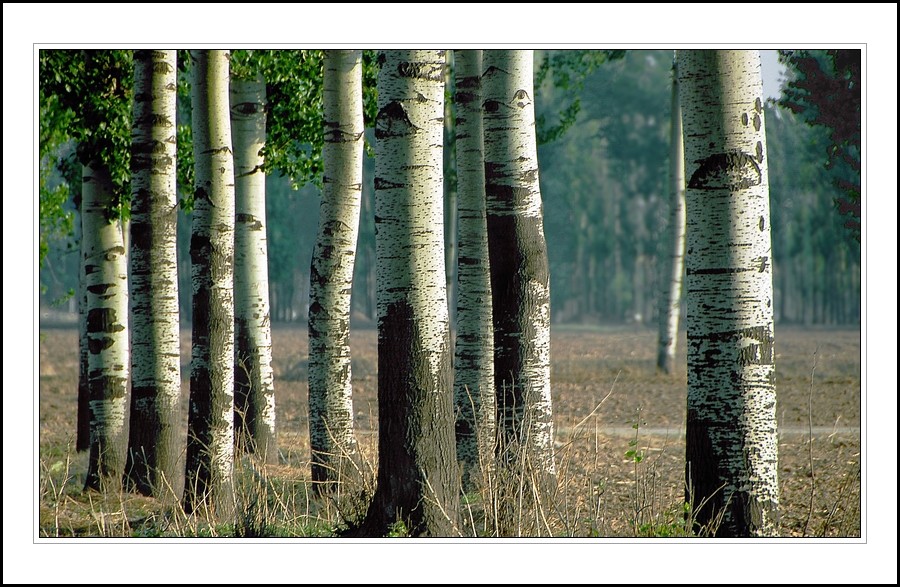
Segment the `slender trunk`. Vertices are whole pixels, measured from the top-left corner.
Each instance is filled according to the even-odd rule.
[[[358,453],[353,428],[351,354],[349,344],[352,288],[360,213],[364,135],[362,100],[362,55],[360,50],[330,50],[325,52],[323,89],[325,141],[323,148],[324,178],[317,239],[311,265],[309,323],[309,423],[313,481],[324,485],[316,485],[316,489],[330,489],[332,484],[342,480],[353,470],[348,466]]]
[[[179,470],[179,456],[182,450],[178,417],[181,386],[177,255],[176,250],[177,206],[175,158],[176,51],[139,50],[135,54],[135,92],[132,143],[131,294],[132,304],[132,385],[129,444],[126,467],[127,483],[141,493],[158,497],[175,493],[175,499],[179,498],[183,470]]]
[[[89,357],[87,335],[87,296],[85,271],[86,251],[86,243],[82,230],[84,210],[82,197],[79,195],[77,204],[79,216],[79,221],[77,225],[78,238],[80,245],[80,253],[78,295],[79,356],[79,371],[77,405],[77,421],[76,452],[87,451],[90,447],[90,416],[88,382],[89,366]]]
[[[496,409],[493,382],[493,335],[487,233],[484,167],[481,78],[482,50],[455,51],[456,83],[456,145],[458,184],[458,206],[459,246],[456,324],[454,400],[456,409],[456,431],[457,457],[461,461],[463,489],[467,491],[473,488],[481,473],[482,465],[493,461]]]
[[[624,265],[622,251],[622,243],[624,239],[622,227],[620,196],[619,190],[615,189],[611,193],[613,200],[611,208],[614,216],[613,237],[613,267],[612,278],[609,282],[612,314],[617,322],[622,322],[624,315],[624,307],[622,289],[622,285],[624,277]]]
[[[694,506],[698,525],[716,526],[715,515],[723,516],[715,532],[716,537],[778,536],[778,499],[777,444],[769,197],[759,52],[692,50],[679,52],[680,101],[683,112],[687,209],[688,388],[686,447],[687,500]]]
[[[671,198],[669,263],[662,263],[663,268],[669,270],[661,279],[662,285],[659,314],[659,338],[657,368],[667,374],[673,374],[678,334],[684,265],[685,229],[684,160],[681,113],[678,96],[677,64],[673,64],[673,76],[671,108],[670,161],[670,182]]]
[[[543,226],[535,131],[533,96],[533,51],[484,50],[484,146],[487,218],[495,348],[494,363],[497,400],[497,422],[504,460],[519,460],[518,449],[527,447],[533,468],[540,473],[555,474],[550,378],[550,290],[548,259]]]
[[[643,253],[643,243],[639,240],[636,244],[636,252],[632,276],[632,296],[633,298],[631,314],[634,321],[637,325],[641,326],[646,318],[644,310],[645,289],[647,285],[645,280],[647,271],[647,261],[646,257]],[[639,239],[643,237],[638,236]]]
[[[233,294],[234,204],[234,178],[230,131],[228,88],[229,55],[228,51],[192,51],[194,72],[192,117],[195,167],[195,187],[191,247],[193,295],[193,319],[190,404],[189,408],[185,500],[185,509],[192,512],[206,505],[219,519],[229,519],[233,514],[234,398],[234,327]]]
[[[266,235],[266,178],[262,170],[263,160],[260,154],[266,139],[266,97],[264,80],[259,76],[251,80],[231,80],[230,93],[232,136],[234,153],[235,196],[234,292],[235,332],[235,402],[234,425],[238,448],[257,455],[266,463],[278,463],[274,377],[272,365],[272,343],[269,301],[268,250]]]
[[[441,51],[388,50],[379,54],[378,101],[379,110],[376,122],[376,236],[378,295],[378,348],[379,458],[377,489],[359,533],[363,535],[382,535],[399,519],[411,536],[449,536],[457,534],[458,484],[453,426],[450,339],[444,258],[442,132],[445,53]]]
[[[586,254],[586,288],[587,292],[586,299],[586,313],[592,320],[596,319],[597,309],[597,289],[596,284],[598,283],[597,258],[595,254]]]
[[[126,416],[130,362],[129,353],[127,264],[120,219],[110,220],[110,211],[114,200],[113,187],[107,170],[100,163],[83,168],[83,203],[82,225],[87,318],[86,329],[88,352],[88,402],[90,413],[90,434],[89,461],[85,488],[106,491],[120,488],[124,471],[126,443]]]
[[[449,315],[451,325],[456,323],[457,293],[456,289],[458,254],[457,248],[458,236],[458,199],[456,157],[456,134],[452,100],[445,100],[444,107],[443,124],[444,150],[443,154],[445,207],[444,212],[445,254],[446,258],[445,269],[447,281],[447,294]],[[447,65],[445,69],[445,95],[452,95],[454,84],[453,73],[455,69],[454,56],[453,52],[447,52]],[[455,346],[453,340],[454,333],[451,329],[451,345]]]

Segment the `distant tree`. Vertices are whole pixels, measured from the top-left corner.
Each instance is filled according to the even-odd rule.
[[[278,463],[274,374],[272,366],[272,343],[269,292],[266,202],[266,179],[261,151],[266,144],[267,106],[265,80],[259,71],[232,68],[230,88],[231,138],[234,151],[235,195],[234,292],[235,330],[235,436],[239,450],[256,454],[265,462]]]
[[[824,127],[806,125],[801,117],[770,103],[765,110],[773,243],[773,276],[775,291],[775,318],[778,323],[829,324],[858,324],[861,319],[861,243],[848,237],[845,217],[834,212],[833,199],[844,195],[834,183],[832,173],[823,167],[823,154],[830,139]]]
[[[779,50],[779,60],[787,66],[792,75],[782,90],[782,96],[778,101],[779,105],[797,114],[810,125],[824,127],[829,133],[830,142],[827,147],[826,168],[833,170],[836,184],[845,195],[834,199],[840,214],[848,217],[845,225],[856,240],[860,241],[861,229],[861,51],[857,49],[843,50]]]
[[[229,110],[229,52],[214,50],[191,51],[193,78],[192,88],[195,191],[193,197],[191,252],[193,294],[192,357],[184,502],[186,511],[193,512],[204,506],[212,510],[214,516],[226,519],[233,514],[234,406],[234,321],[233,298],[234,204],[234,179]]]
[[[685,187],[681,113],[678,94],[677,62],[673,62],[672,96],[671,105],[671,142],[669,159],[671,200],[669,229],[670,233],[669,256],[661,265],[663,269],[659,316],[659,338],[657,364],[658,369],[668,374],[672,373],[674,369],[682,295],[682,284],[684,268],[685,224],[685,208],[684,191]]]
[[[531,51],[487,50],[483,54],[483,73],[484,158],[488,239],[494,337],[494,365],[498,435],[501,439],[502,458],[511,462],[519,459],[519,447],[524,449],[538,473],[555,474],[550,376],[550,281],[539,181],[533,102],[533,56]]]
[[[65,124],[64,133],[76,143],[76,159],[82,167],[82,265],[85,282],[84,335],[88,358],[86,394],[80,392],[80,398],[87,400],[88,411],[79,408],[79,414],[89,413],[89,460],[85,488],[103,490],[121,487],[127,441],[125,430],[130,363],[129,352],[127,264],[123,223],[128,211],[132,81],[132,52],[115,50],[41,50],[39,58],[40,86],[44,105],[61,111],[54,119]]]
[[[72,236],[74,229],[74,213],[65,206],[70,196],[69,184],[65,181],[52,184],[51,173],[60,163],[65,163],[57,151],[69,140],[67,129],[74,116],[72,110],[60,106],[58,96],[47,92],[42,86],[39,93],[39,158],[40,162],[39,179],[39,267],[43,266],[51,241]]]
[[[487,233],[481,86],[482,50],[459,50],[454,52],[456,73],[456,123],[455,127],[458,183],[458,285],[456,323],[454,400],[456,409],[456,433],[457,455],[462,464],[463,488],[468,491],[481,473],[482,464],[493,461],[496,413],[496,400],[494,392],[492,308]]]
[[[161,496],[180,490],[183,471],[178,470],[179,458],[183,447],[179,417],[181,390],[180,345],[176,235],[178,213],[175,170],[176,51],[172,50],[137,50],[134,57],[134,85],[135,89],[132,143],[131,297],[132,301],[132,379],[129,440],[126,467],[126,484],[147,495]]]
[[[378,264],[378,384],[379,428],[377,488],[365,518],[355,534],[366,536],[384,535],[391,524],[401,521],[411,536],[453,536],[457,521],[458,485],[453,424],[450,337],[446,291],[443,222],[442,147],[445,55],[443,51],[388,50],[380,53],[381,68],[378,77],[378,113],[376,121],[376,245]]]
[[[554,170],[541,176],[541,196],[545,203],[544,220],[551,271],[554,321],[591,322],[653,321],[658,308],[658,295],[647,295],[659,290],[658,279],[661,274],[660,251],[670,196],[666,171],[670,144],[669,115],[671,96],[671,51],[648,51],[628,50],[622,59],[608,61],[585,77],[580,94],[574,86],[564,90],[547,81],[536,91],[536,112],[550,121],[577,97],[582,97],[576,123],[558,140],[543,144],[539,141],[539,158],[542,169]]]
[[[688,355],[688,392],[686,430],[686,461],[687,501],[695,506],[694,517],[699,526],[713,526],[716,515],[722,516],[716,537],[778,536],[779,530],[776,402],[774,360],[772,262],[766,145],[759,51],[686,50],[678,52],[678,79],[684,130],[687,220],[686,276]]]
[[[318,233],[310,270],[309,349],[309,421],[313,482],[330,485],[345,478],[349,471],[346,464],[358,454],[353,427],[351,354],[349,345],[351,296],[359,224],[362,184],[364,135],[362,89],[362,56],[359,50],[327,50],[324,57],[323,104],[324,142],[322,155],[324,174]],[[318,484],[317,489],[329,488]]]
[[[558,110],[557,121],[550,122],[544,113],[536,117],[536,136],[538,144],[550,143],[560,138],[574,125],[581,110],[581,94],[588,76],[605,63],[624,58],[626,50],[565,50],[543,52],[534,76],[533,86],[538,89],[549,79],[552,85],[566,93],[568,105]]]

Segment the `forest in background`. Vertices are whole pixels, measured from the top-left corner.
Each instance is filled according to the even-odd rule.
[[[657,324],[659,283],[667,239],[670,195],[668,187],[671,51],[630,50],[621,58],[607,61],[586,75],[580,87],[566,87],[550,77],[536,90],[536,116],[552,120],[579,98],[581,107],[573,125],[560,137],[539,145],[540,178],[550,267],[553,323],[579,324]],[[789,110],[768,102],[765,106],[773,241],[773,268],[776,322],[809,325],[859,324],[861,312],[861,250],[834,204],[842,192],[834,185],[834,174],[826,169],[828,138],[823,129],[809,126]],[[315,241],[321,190],[312,181],[294,191],[288,178],[274,174],[267,177],[267,203],[271,313],[273,321],[306,321],[309,300],[309,262]],[[358,323],[375,323],[374,159],[366,156],[358,250],[353,289],[353,312]],[[42,308],[74,312],[75,301],[69,294],[77,285],[78,255],[74,237],[52,239],[40,275]],[[190,321],[189,215],[179,214],[179,286],[183,324]],[[446,168],[448,190],[454,189],[452,158]],[[535,52],[536,71],[551,52]],[[60,182],[60,170],[52,170],[48,186]],[[66,207],[73,209],[70,193]]]

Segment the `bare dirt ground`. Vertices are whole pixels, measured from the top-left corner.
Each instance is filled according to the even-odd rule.
[[[684,497],[684,453],[683,430],[686,397],[685,334],[678,343],[680,369],[671,378],[655,372],[656,334],[652,329],[578,328],[554,327],[551,341],[553,404],[561,483],[557,526],[562,536],[614,536],[659,535],[659,528],[675,518]],[[787,536],[855,537],[861,534],[861,366],[859,329],[803,329],[785,326],[776,329],[776,347],[782,535]],[[73,454],[77,389],[77,330],[68,327],[41,329],[39,411],[42,496],[51,490],[48,481],[68,457],[73,488],[83,484],[87,454]],[[283,462],[279,469],[297,478],[308,477],[307,378],[307,334],[305,326],[276,325],[273,331],[279,439]],[[361,446],[373,463],[377,428],[377,331],[363,328],[352,333],[355,422]],[[53,535],[59,527],[60,505],[41,502],[40,535]],[[189,390],[190,331],[182,331],[182,368],[184,404]],[[639,464],[624,455],[628,450],[639,450],[644,458]]]

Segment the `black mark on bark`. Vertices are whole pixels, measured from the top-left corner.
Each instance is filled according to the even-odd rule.
[[[716,153],[700,161],[700,165],[691,177],[687,188],[705,190],[729,189],[733,190],[744,189],[761,184],[761,171],[756,161],[751,155],[738,151],[723,153]]]

